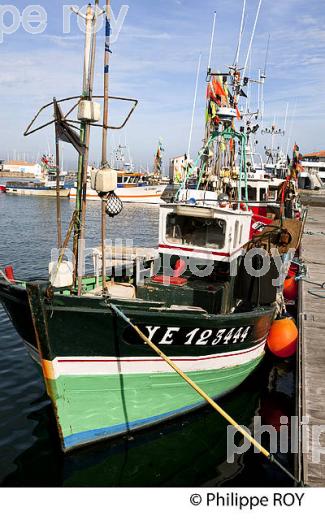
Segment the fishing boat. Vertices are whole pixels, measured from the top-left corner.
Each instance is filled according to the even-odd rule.
[[[56,197],[57,195],[57,168],[53,161],[54,161],[53,156],[47,155],[43,155],[41,163],[42,163],[42,176],[34,181],[11,181],[6,183],[6,194],[11,195],[29,196]],[[70,194],[70,188],[65,186],[65,174],[61,171],[58,178],[59,188],[59,193],[60,197],[67,198]]]
[[[92,178],[92,185],[102,202],[101,244],[91,250],[94,270],[87,274],[84,270],[87,180],[90,132],[92,125],[98,125],[100,108],[93,98],[93,85],[97,12],[90,4],[87,8],[85,58],[83,93],[77,100],[80,137],[69,125],[68,116],[64,115],[57,100],[53,100],[57,140],[65,138],[80,152],[76,206],[64,240],[61,235],[60,205],[57,206],[57,217],[59,258],[49,266],[49,280],[18,281],[10,268],[0,273],[0,299],[31,355],[40,364],[48,395],[52,402],[63,452],[104,439],[131,432],[181,415],[202,406],[206,401],[173,370],[175,365],[213,399],[233,391],[254,371],[264,357],[267,338],[274,318],[282,311],[275,281],[279,274],[271,257],[271,249],[275,248],[283,255],[298,246],[301,226],[282,219],[266,229],[258,238],[258,247],[264,249],[271,268],[265,273],[257,273],[261,262],[259,254],[253,261],[253,270],[247,270],[245,266],[256,244],[251,235],[252,213],[242,196],[241,185],[247,192],[247,166],[245,160],[246,135],[233,129],[234,109],[223,110],[224,117],[215,121],[208,139],[208,145],[225,143],[224,152],[231,146],[241,159],[238,166],[238,190],[234,199],[205,191],[202,198],[189,197],[162,204],[160,211],[159,248],[112,247],[106,244],[106,217],[120,214],[123,205],[116,195],[117,176],[107,163],[109,41],[110,27],[108,0],[106,19],[102,166]],[[64,259],[73,230],[74,265]],[[221,158],[223,168],[235,165],[224,153]]]
[[[129,203],[152,204],[160,204],[162,201],[162,197],[166,187],[161,181],[162,153],[163,151],[162,144],[159,140],[158,149],[155,157],[154,166],[154,173],[146,172],[146,173],[135,171],[129,148],[125,141],[125,145],[119,144],[117,148],[112,152],[111,163],[112,168],[116,170],[117,180],[117,187],[115,191],[116,196],[123,202]],[[92,188],[91,180],[92,176],[96,175],[96,168],[92,167],[88,172],[86,198],[93,201],[100,202],[97,191]],[[77,182],[70,192],[70,197],[72,200],[77,198]]]
[[[130,203],[153,204],[160,204],[162,201],[162,196],[166,187],[157,183],[151,185],[147,175],[139,172],[134,172],[122,171],[116,170],[117,178],[117,187],[115,191],[116,196],[123,202]],[[90,178],[87,185],[87,192],[86,196],[88,200],[99,202],[102,200],[98,196],[98,192],[93,189],[92,190]],[[75,200],[77,196],[77,187],[75,187],[70,190],[70,199]]]
[[[271,135],[271,148],[265,147],[267,162],[263,161],[262,156],[255,150],[258,143],[256,137],[263,120],[264,110],[264,85],[266,78],[266,68],[269,46],[268,40],[264,71],[259,70],[258,77],[250,77],[246,74],[262,2],[259,2],[244,65],[240,68],[239,61],[246,13],[246,2],[244,2],[236,54],[233,64],[225,72],[213,71],[211,61],[215,30],[216,14],[214,16],[206,81],[206,121],[202,148],[196,161],[191,164],[185,161],[182,185],[170,186],[163,196],[166,201],[180,200],[184,201],[223,197],[225,202],[236,202],[238,192],[240,192],[240,200],[253,212],[251,232],[251,238],[266,226],[279,219],[282,213],[287,218],[303,218],[303,209],[298,195],[297,174],[300,168],[300,163],[297,159],[295,146],[291,165],[279,148],[275,149],[275,135],[285,135],[285,130],[278,129],[274,124],[271,129],[264,128],[261,133]],[[245,136],[245,144],[238,150],[234,150],[234,139],[226,139],[221,136],[216,141],[214,134],[216,126],[226,122],[233,129],[236,121],[240,126],[240,132]],[[251,85],[258,86],[256,109],[250,108],[252,94]],[[241,178],[240,167],[241,162],[245,163],[246,179]],[[192,116],[194,114],[198,83],[197,81]],[[287,106],[284,125],[286,130],[288,110]],[[246,106],[241,106],[243,98]],[[200,76],[198,68],[197,80]]]

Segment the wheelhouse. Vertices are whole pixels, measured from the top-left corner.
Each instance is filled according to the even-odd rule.
[[[238,256],[242,247],[249,241],[252,213],[246,210],[218,207],[211,205],[169,204],[161,207],[159,253],[164,254],[173,254],[177,251],[184,252],[187,256],[228,262]]]

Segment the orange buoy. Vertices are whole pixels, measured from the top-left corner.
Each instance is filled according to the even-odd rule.
[[[298,284],[295,278],[296,277],[288,277],[284,282],[283,295],[285,299],[290,300],[296,300],[298,296]]]
[[[291,356],[295,354],[297,346],[298,336],[298,329],[293,319],[286,317],[274,321],[271,327],[267,341],[268,348],[272,353],[278,357],[282,358],[286,358]]]

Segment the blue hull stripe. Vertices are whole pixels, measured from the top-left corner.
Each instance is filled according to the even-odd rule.
[[[176,410],[155,416],[149,417],[145,419],[142,419],[109,427],[91,430],[70,435],[64,438],[64,446],[67,450],[75,447],[84,445],[102,439],[111,437],[137,429],[152,424],[158,423],[170,417],[178,415],[195,409],[205,404],[205,401],[193,405],[189,405]]]

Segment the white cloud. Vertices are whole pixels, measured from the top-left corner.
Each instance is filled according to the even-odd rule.
[[[127,129],[128,140],[137,160],[145,162],[152,158],[158,139],[162,135],[165,141],[167,157],[186,150],[198,54],[203,53],[203,69],[206,65],[215,0],[206,0],[205,10],[199,2],[171,0],[165,4],[158,3],[144,13],[147,3],[130,6],[127,23],[123,28],[118,40],[112,47],[110,87],[112,94],[139,97],[139,106]],[[297,108],[294,129],[298,141],[308,148],[314,143],[321,141],[324,134],[324,70],[325,43],[324,14],[317,12],[316,3],[299,0],[274,1],[264,0],[253,48],[252,71],[264,67],[267,36],[271,32],[271,45],[265,94],[267,117],[283,114],[289,100],[291,115],[297,98]],[[1,152],[5,153],[7,148],[44,149],[44,145],[54,134],[50,130],[26,141],[21,138],[22,131],[38,106],[56,96],[79,94],[81,87],[83,35],[79,33],[64,36],[52,30],[31,43],[21,35],[19,41],[12,37],[6,46],[1,48],[1,59],[4,72],[0,79],[0,106],[3,127],[6,131],[1,143]],[[213,58],[214,66],[220,69],[233,61],[239,28],[242,1],[219,0],[216,36]],[[200,146],[204,121],[204,102],[205,82],[202,68],[193,149]],[[244,57],[248,45],[249,35],[258,0],[249,2],[249,16],[242,51]],[[102,91],[102,59],[99,49],[98,65],[96,72],[96,91]],[[93,138],[94,156],[99,152],[100,135]],[[112,107],[112,118],[119,118],[118,111]],[[98,50],[103,44],[103,35],[98,37]]]

